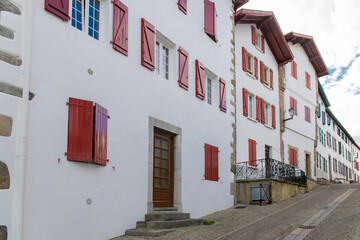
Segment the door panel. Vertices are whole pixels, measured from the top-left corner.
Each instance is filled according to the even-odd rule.
[[[154,133],[154,154],[153,177],[153,197],[154,207],[173,207],[173,168],[174,164],[173,155],[173,137],[164,134]]]

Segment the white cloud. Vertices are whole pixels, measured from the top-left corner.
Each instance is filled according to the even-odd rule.
[[[332,76],[324,77],[319,80],[324,84],[327,79],[331,84],[324,85],[325,91],[330,102],[332,111],[335,115],[348,131],[355,139],[360,140],[360,95],[354,95],[355,90],[360,89],[360,57],[355,60],[341,80],[335,83],[336,78],[342,73],[341,68],[349,65],[360,52],[360,0],[301,0],[250,0],[243,8],[259,10],[272,11],[275,15],[284,34],[292,31],[312,36],[314,39],[325,62],[329,68],[336,69]]]

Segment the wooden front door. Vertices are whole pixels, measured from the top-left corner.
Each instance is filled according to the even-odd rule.
[[[306,174],[306,176],[310,178],[311,176],[311,163],[310,156],[311,155],[307,154],[305,156],[305,164],[306,170],[305,168]]]
[[[154,153],[153,160],[154,158],[153,171],[153,199],[154,207],[173,207],[173,198],[174,186],[173,182],[174,168],[173,145],[173,137],[166,134],[154,133]]]

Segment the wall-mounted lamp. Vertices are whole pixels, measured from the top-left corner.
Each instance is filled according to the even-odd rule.
[[[288,111],[290,116],[290,118],[284,119],[283,122],[293,119],[293,117],[295,113],[295,110],[292,106]]]

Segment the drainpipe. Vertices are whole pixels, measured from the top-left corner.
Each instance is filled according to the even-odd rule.
[[[23,35],[22,50],[23,62],[20,80],[23,90],[19,108],[20,108],[18,121],[19,131],[17,141],[17,155],[14,174],[15,180],[13,207],[13,221],[10,239],[19,240],[23,239],[23,211],[24,205],[25,165],[27,154],[28,115],[29,101],[30,80],[31,76],[30,72],[31,68],[31,58],[32,36],[33,10],[33,1],[24,0],[24,18],[22,30]]]

